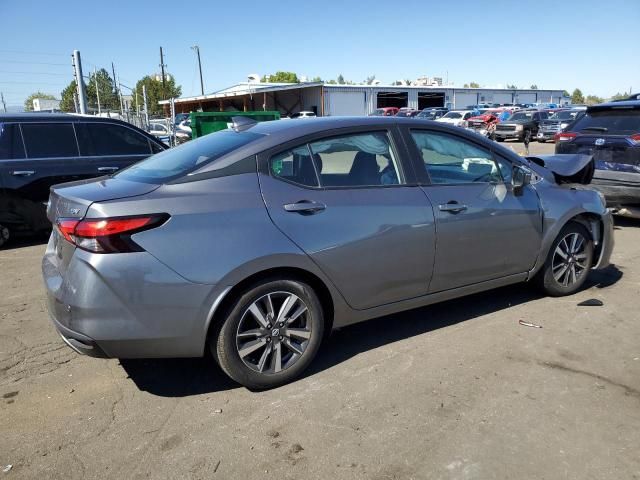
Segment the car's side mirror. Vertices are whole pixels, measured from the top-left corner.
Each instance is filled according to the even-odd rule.
[[[517,165],[513,167],[512,180],[512,189],[515,196],[521,196],[525,187],[531,183],[532,175],[531,171],[522,166]]]

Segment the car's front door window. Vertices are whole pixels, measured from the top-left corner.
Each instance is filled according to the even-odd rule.
[[[491,151],[451,135],[437,132],[425,131],[412,131],[411,134],[421,154],[425,168],[433,184],[497,183],[503,181],[500,170],[494,160]]]

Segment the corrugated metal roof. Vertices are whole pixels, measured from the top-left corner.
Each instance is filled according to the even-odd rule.
[[[202,96],[186,97],[175,99],[175,103],[194,102],[215,99],[226,98],[251,94],[306,88],[323,86],[323,82],[287,83],[252,83],[244,82],[213,93]],[[164,100],[157,103],[160,104],[169,104],[170,100]]]

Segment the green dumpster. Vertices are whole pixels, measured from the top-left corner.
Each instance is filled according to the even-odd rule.
[[[238,116],[249,117],[259,122],[264,121],[276,120],[280,119],[280,113],[277,111],[253,111],[239,112],[194,112],[190,113],[191,126],[193,139],[206,135],[210,133],[226,129],[232,121],[232,117]]]

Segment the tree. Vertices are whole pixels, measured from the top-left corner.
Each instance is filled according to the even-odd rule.
[[[476,82],[470,82],[469,84],[469,88],[480,88],[480,85]]]
[[[586,98],[584,103],[588,105],[593,105],[597,104],[605,102],[604,101],[604,99],[595,95],[588,95]]]
[[[278,71],[274,74],[262,76],[264,77],[260,80],[264,83],[300,83],[300,82],[295,72],[290,72],[282,71]]]
[[[534,90],[538,90],[538,86],[536,84],[532,84],[530,87],[530,89]]]
[[[565,97],[570,97],[571,95],[567,90],[563,90],[562,94],[564,98]]]
[[[627,92],[620,93],[618,92],[609,99],[613,101],[620,100],[625,100],[629,97],[630,93],[625,93]]]
[[[398,80],[394,82],[391,84],[395,86],[399,86],[403,85],[403,82],[401,80]]]
[[[75,112],[75,101],[74,101],[77,89],[77,85],[74,79],[61,93],[61,98],[60,109],[65,112]]]
[[[27,111],[33,111],[34,107],[33,106],[33,100],[38,98],[48,100],[55,100],[55,96],[50,94],[42,93],[44,92],[37,91],[28,96],[25,100],[24,105],[24,109]]]
[[[342,74],[339,74],[337,78],[337,83],[340,84],[345,84],[345,80]]]
[[[311,79],[311,82],[321,82],[323,81],[321,77],[317,76]]]
[[[364,82],[368,85],[372,85],[376,78],[375,73],[374,75],[368,76]]]
[[[332,79],[326,82],[328,84],[337,84],[337,81]]]
[[[165,81],[166,86],[163,96],[163,85],[160,79],[156,79],[150,76],[145,76],[136,83],[135,87],[132,91],[132,95],[135,103],[136,92],[142,106],[143,99],[143,85],[146,89],[148,112],[150,114],[159,114],[163,111],[162,106],[157,103],[161,100],[180,97],[182,91],[180,86],[176,85],[175,80],[172,76],[166,76]]]
[[[466,82],[463,86],[463,88],[469,88],[469,84],[467,83]]]
[[[507,84],[507,89],[517,89],[518,87],[514,84]]]
[[[118,96],[115,92],[113,80],[105,69],[101,69],[96,72],[91,74],[86,88],[87,102],[90,109],[97,109],[97,97],[99,96],[101,109],[108,110],[120,110],[120,104]],[[96,81],[97,79],[98,91],[99,95],[96,95]]]
[[[412,82],[410,79],[406,79],[405,78],[404,83],[406,86],[410,86]]]
[[[581,104],[585,103],[585,99],[583,94],[580,89],[576,88],[573,92],[571,96],[571,102],[574,104]]]

